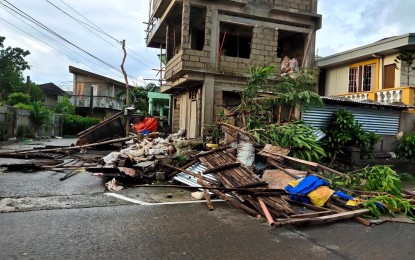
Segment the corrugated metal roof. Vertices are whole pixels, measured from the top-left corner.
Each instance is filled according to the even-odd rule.
[[[330,96],[323,96],[325,97],[321,97],[325,103],[329,104],[350,105],[358,106],[371,107],[375,107],[388,109],[403,110],[411,108],[415,108],[415,106],[410,106],[402,103],[398,103],[388,104],[370,100],[358,101],[353,100],[346,97]]]
[[[173,179],[182,183],[189,186],[196,187],[200,187],[202,186],[197,183],[197,178],[193,176],[187,174],[183,172],[181,172],[174,176]],[[197,173],[202,173],[208,168],[199,162],[198,162],[193,165],[187,168],[186,169],[186,170],[196,174]],[[212,174],[206,174],[202,175],[207,179],[214,181],[212,182],[217,182],[217,181],[216,177]]]
[[[308,109],[304,114],[303,117],[304,122],[310,125],[319,129],[326,129],[329,125],[332,113],[337,110],[342,109],[349,111],[353,114],[356,120],[362,125],[362,129],[369,131],[374,132],[381,135],[396,135],[397,132],[399,132],[400,112],[396,110],[387,110],[383,109],[342,106],[328,105],[324,107]]]

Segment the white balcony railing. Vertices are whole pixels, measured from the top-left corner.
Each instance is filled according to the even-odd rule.
[[[111,97],[105,96],[93,96],[92,101],[92,107],[95,108],[102,108],[107,109],[122,110],[123,106],[123,102]],[[90,96],[87,96],[75,95],[70,98],[72,104],[76,106],[77,107],[90,107],[91,105],[91,100]]]
[[[368,98],[369,94],[367,93],[351,93],[353,94],[341,95],[352,100],[357,101],[361,101],[368,100]]]
[[[414,101],[415,95],[415,87],[401,87],[397,88],[394,88],[378,90],[362,92],[342,94],[337,96],[345,97],[355,101],[373,100],[383,104],[402,103],[411,106],[415,105],[415,99]]]
[[[398,89],[394,90],[395,89],[392,89],[388,90],[384,90],[380,92],[375,93],[376,98],[376,102],[377,101],[381,103],[386,103],[388,104],[398,102],[402,102],[402,100],[403,94],[402,96],[403,91],[402,89]]]

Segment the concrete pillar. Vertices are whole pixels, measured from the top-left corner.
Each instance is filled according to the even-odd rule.
[[[172,95],[169,99],[169,103],[168,114],[168,125],[172,125],[171,120],[170,122],[172,113],[172,108],[171,104],[173,96]]]
[[[215,77],[214,75],[206,74],[205,79],[202,90],[202,115],[201,126],[203,127],[204,125],[211,124],[215,123],[214,116],[214,89]]]
[[[153,111],[154,107],[152,106],[154,106],[153,102],[153,98],[149,98],[149,110],[148,111],[150,116],[153,116]]]
[[[190,21],[190,4],[189,0],[183,0],[182,12],[182,16],[181,35],[181,41],[182,47],[189,48],[190,40],[189,31],[190,25],[189,27]]]
[[[210,51],[211,49],[210,56],[210,63],[212,64],[212,68],[215,68],[217,71],[218,65],[218,58],[219,40],[220,24],[218,16],[218,11],[217,9],[212,7],[211,10],[211,20],[210,41]]]

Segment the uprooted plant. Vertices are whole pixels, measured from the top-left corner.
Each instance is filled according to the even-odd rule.
[[[291,156],[301,159],[312,161],[318,161],[325,156],[324,150],[316,140],[315,129],[300,122],[296,122],[282,125],[271,124],[267,125],[263,128],[250,130],[250,133],[256,138],[256,142],[260,144],[267,144],[278,145],[286,148],[290,148],[291,152]]]
[[[250,75],[247,85],[241,95],[241,104],[236,108],[242,118],[243,125],[246,130],[251,130],[270,123],[280,124],[286,121],[290,122],[293,118],[294,110],[303,111],[308,107],[322,106],[323,103],[319,95],[315,92],[317,81],[316,72],[311,70],[303,70],[298,73],[294,73],[274,79],[274,84],[268,82],[272,75],[274,67],[270,66],[264,67],[255,67],[251,68]]]
[[[396,213],[401,213],[413,219],[415,218],[414,213],[415,208],[411,203],[411,201],[403,198],[401,181],[398,174],[388,166],[379,165],[369,167],[341,176],[332,177],[331,181],[334,188],[349,188],[353,190],[362,190],[370,193],[361,196],[363,206],[371,211],[371,216],[377,217],[382,213],[388,213],[393,216]]]
[[[295,111],[303,111],[307,108],[315,106],[322,106],[323,103],[319,95],[315,92],[317,79],[315,71],[309,70],[303,70],[298,73],[294,73],[281,77],[274,78],[270,81],[273,76],[274,67],[270,66],[256,67],[251,68],[250,75],[246,88],[241,92],[241,103],[232,113],[240,115],[243,126],[243,130],[256,142],[260,144],[265,144],[267,143],[280,146],[291,149],[291,155],[303,159],[317,161],[326,154],[317,142],[314,133],[314,129],[302,123],[293,122]]]

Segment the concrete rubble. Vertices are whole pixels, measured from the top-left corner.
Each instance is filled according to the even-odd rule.
[[[65,180],[80,171],[88,171],[107,180],[105,185],[111,192],[117,192],[125,187],[132,188],[144,185],[148,187],[167,187],[176,185],[195,190],[192,196],[196,199],[205,199],[209,210],[214,210],[211,198],[218,198],[228,202],[231,206],[240,210],[255,218],[264,219],[272,226],[318,224],[339,221],[345,219],[352,219],[369,227],[373,223],[362,216],[369,215],[371,211],[365,207],[361,199],[385,193],[343,189],[339,191],[332,190],[332,184],[328,178],[329,174],[342,177],[346,174],[317,163],[298,159],[289,156],[289,149],[271,145],[258,146],[247,138],[237,138],[244,133],[236,128],[223,127],[228,135],[236,137],[229,143],[224,143],[214,150],[201,143],[199,151],[194,149],[194,141],[180,140],[177,134],[163,139],[161,133],[154,133],[144,136],[135,135],[96,143],[89,143],[85,145],[20,151],[11,151],[0,153],[1,157],[26,158],[33,159],[16,164],[0,166],[16,170],[49,170],[62,171],[68,174],[60,180]],[[80,157],[78,152],[113,143],[124,143],[123,147],[99,158]],[[413,209],[415,193],[403,189],[400,196],[411,204]],[[181,153],[177,153],[176,144],[181,147]],[[412,212],[407,216],[414,216]],[[188,149],[183,149],[186,144]],[[351,205],[351,201],[356,203]]]

